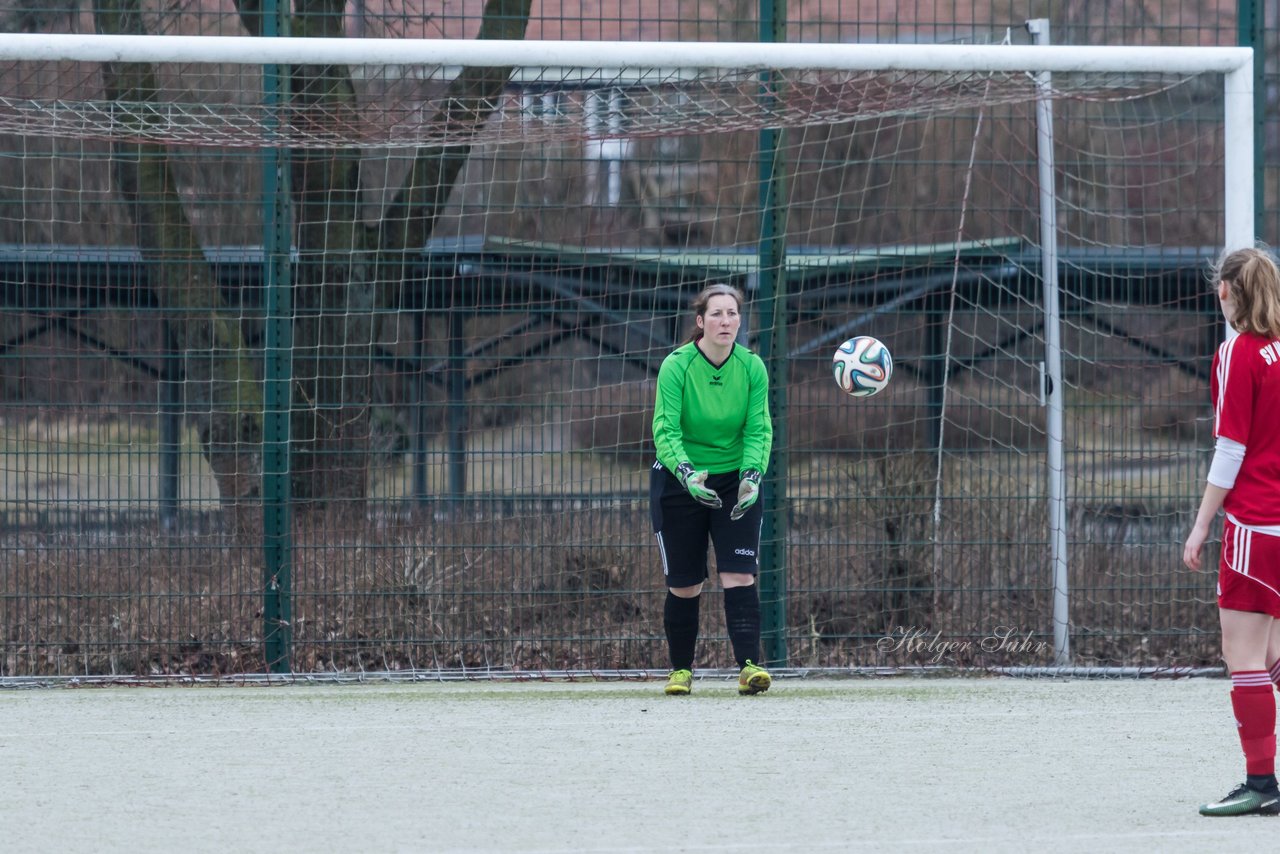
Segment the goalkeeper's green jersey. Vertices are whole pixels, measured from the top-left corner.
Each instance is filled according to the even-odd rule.
[[[658,461],[673,474],[681,462],[690,462],[695,469],[715,474],[753,469],[765,472],[771,450],[773,430],[767,403],[768,377],[761,357],[736,343],[723,365],[715,366],[693,342],[674,350],[662,363],[658,377],[653,430]]]

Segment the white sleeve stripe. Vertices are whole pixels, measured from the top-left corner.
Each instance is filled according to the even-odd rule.
[[[1223,404],[1227,394],[1227,381],[1230,374],[1229,368],[1235,343],[1240,336],[1233,336],[1221,344],[1219,349],[1218,380],[1219,392],[1215,410],[1214,434],[1216,437],[1219,433]]]

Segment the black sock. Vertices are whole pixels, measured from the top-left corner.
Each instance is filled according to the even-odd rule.
[[[667,638],[672,670],[688,669],[692,670],[699,627],[700,596],[681,598],[668,591],[664,606],[664,626]]]
[[[1277,777],[1273,774],[1271,775],[1247,775],[1246,784],[1255,791],[1271,793],[1277,790]]]
[[[760,643],[761,621],[758,588],[753,584],[749,586],[726,588],[724,592],[724,604],[727,628],[736,661],[739,668],[744,667],[747,661],[760,664]]]

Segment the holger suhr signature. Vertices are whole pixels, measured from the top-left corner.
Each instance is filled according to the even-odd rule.
[[[969,638],[956,640],[944,638],[941,632],[917,627],[899,627],[876,642],[877,649],[882,653],[899,652],[934,663],[950,659],[968,659],[978,653],[987,654],[1013,654],[1034,656],[1050,651],[1050,642],[1035,639],[1031,631],[1024,632],[1016,627],[999,626],[991,634],[978,638]]]

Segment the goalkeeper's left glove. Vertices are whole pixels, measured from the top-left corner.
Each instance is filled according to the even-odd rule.
[[[738,502],[731,510],[730,519],[736,521],[742,518],[745,514],[756,502],[759,496],[762,473],[755,469],[746,469],[741,472],[738,490]]]

